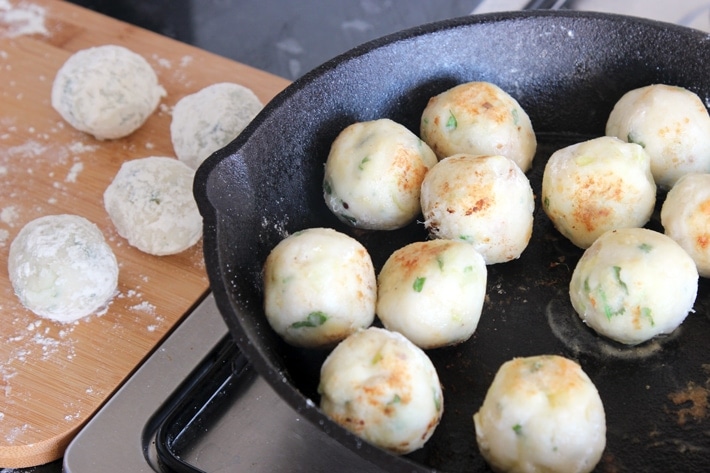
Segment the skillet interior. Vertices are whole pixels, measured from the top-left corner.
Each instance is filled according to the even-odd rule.
[[[215,154],[198,170],[194,190],[205,222],[204,250],[207,268],[216,301],[238,345],[274,389],[302,415],[376,465],[390,471],[489,471],[477,451],[471,415],[477,410],[498,367],[512,357],[554,352],[578,360],[598,387],[607,413],[607,449],[596,471],[700,471],[710,460],[708,413],[697,409],[709,401],[710,375],[707,346],[710,335],[710,289],[703,279],[694,312],[673,336],[630,349],[600,339],[577,321],[566,294],[570,275],[581,252],[558,234],[537,204],[532,242],[518,261],[488,267],[488,296],[476,335],[460,346],[429,351],[445,388],[445,417],[426,447],[405,457],[395,457],[357,439],[322,415],[316,390],[320,365],[327,352],[290,348],[271,331],[262,312],[261,267],[270,249],[288,234],[307,227],[328,226],[356,237],[368,248],[378,271],[392,250],[427,236],[420,222],[393,232],[356,231],[340,223],[324,206],[321,187],[323,167],[331,142],[343,128],[353,122],[388,117],[418,133],[419,117],[429,97],[459,83],[474,80],[492,81],[514,96],[529,114],[540,142],[530,178],[537,196],[546,158],[559,147],[603,134],[605,121],[615,102],[626,90],[654,83],[676,84],[696,91],[708,106],[710,91],[707,34],[662,23],[605,14],[536,11],[466,17],[414,28],[361,46],[313,70],[276,97],[235,141]],[[660,229],[656,212],[650,228]]]

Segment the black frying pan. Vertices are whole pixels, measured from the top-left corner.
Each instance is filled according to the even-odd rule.
[[[291,348],[270,329],[263,315],[261,272],[266,255],[286,234],[309,227],[329,226],[354,236],[367,247],[378,270],[393,250],[427,236],[420,222],[393,232],[356,231],[340,223],[326,208],[322,196],[323,167],[331,142],[344,127],[356,121],[388,117],[418,133],[419,117],[429,97],[462,82],[476,80],[492,81],[514,96],[529,113],[539,141],[539,150],[529,176],[537,196],[545,160],[555,149],[603,134],[605,121],[615,102],[628,90],[657,82],[687,87],[710,104],[710,42],[707,34],[672,25],[620,16],[588,13],[536,11],[466,17],[418,27],[368,43],[316,68],[276,97],[235,141],[212,156],[197,172],[194,191],[205,222],[204,247],[207,268],[216,301],[237,343],[265,379],[301,415],[373,463],[389,471],[489,471],[477,450],[472,420],[500,364],[513,357],[547,353],[560,354],[579,361],[599,389],[608,419],[607,449],[596,471],[706,471],[710,466],[710,421],[707,406],[710,387],[710,286],[703,278],[694,312],[673,335],[631,349],[603,340],[577,321],[566,294],[571,273],[582,252],[558,234],[537,204],[532,242],[519,260],[489,267],[488,297],[476,335],[460,346],[429,351],[445,390],[445,415],[436,432],[424,448],[405,457],[396,457],[361,441],[325,417],[318,408],[317,384],[320,366],[328,352]],[[658,212],[649,226],[659,230]]]

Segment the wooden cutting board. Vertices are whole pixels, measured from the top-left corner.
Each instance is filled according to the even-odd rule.
[[[102,193],[124,161],[149,156],[174,156],[169,133],[172,106],[183,96],[216,82],[236,82],[251,88],[265,103],[289,83],[283,79],[67,3],[49,0],[10,0],[11,10],[3,9],[4,0],[0,2],[0,467],[14,468],[38,465],[60,458],[72,437],[190,309],[209,291],[200,244],[178,255],[157,257],[139,252],[117,234],[103,207]],[[118,292],[107,310],[71,324],[60,324],[41,319],[23,307],[14,294],[6,271],[10,243],[25,223],[40,216],[61,213],[78,214],[99,225],[121,265]],[[101,142],[71,128],[50,106],[50,89],[57,70],[73,52],[101,44],[120,44],[144,56],[156,71],[168,95],[143,127],[125,139]]]

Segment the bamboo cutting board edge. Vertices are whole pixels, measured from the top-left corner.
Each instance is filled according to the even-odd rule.
[[[148,256],[131,247],[116,233],[102,206],[102,193],[123,161],[151,155],[174,156],[169,136],[170,108],[183,96],[215,82],[236,82],[251,88],[265,103],[289,84],[284,79],[65,2],[53,0],[11,1],[11,5],[35,5],[44,9],[47,35],[35,34],[9,38],[0,22],[0,79],[5,84],[0,92],[0,264],[0,409],[0,467],[16,468],[39,465],[60,458],[73,436],[208,290],[201,243],[178,255],[163,257]],[[105,310],[73,324],[59,324],[40,319],[20,305],[11,289],[6,269],[9,244],[23,225],[34,218],[51,213],[78,213],[97,224],[115,252],[120,266],[118,293]],[[125,139],[101,142],[70,128],[50,106],[49,93],[55,72],[74,51],[101,44],[121,44],[142,55],[151,63],[168,95],[142,128]]]

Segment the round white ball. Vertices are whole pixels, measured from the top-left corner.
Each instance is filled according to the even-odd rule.
[[[192,190],[194,171],[179,160],[167,157],[147,157],[124,162],[118,172],[104,192],[104,206],[116,229],[121,236],[127,239],[129,244],[146,253],[154,255],[167,255],[179,253],[196,244],[202,236],[202,218],[194,198]]]
[[[700,276],[710,277],[710,174],[687,174],[679,179],[667,195],[661,210],[661,220],[665,234],[672,238],[689,254],[696,264]]]
[[[682,175],[692,172],[710,172],[710,115],[698,95],[689,90],[679,87],[660,84],[654,84],[629,91],[621,97],[612,110],[606,125],[606,134],[642,145],[651,158],[651,169],[656,183],[662,187],[672,187]]]
[[[469,339],[478,325],[486,293],[487,269],[483,257],[468,243],[451,240],[430,240],[410,244],[397,250],[388,258],[378,276],[377,314],[385,328],[401,333],[419,347],[427,349],[456,344]]]
[[[78,130],[88,133],[99,139],[115,139],[127,136],[139,128],[155,110],[160,100],[167,93],[160,85],[153,69],[143,57],[121,46],[105,45],[81,50],[72,55],[62,66],[57,73],[52,86],[51,101],[53,107],[68,123]]]
[[[443,159],[428,172],[422,184],[421,203],[425,226],[433,238],[460,240],[470,243],[483,257],[487,264],[504,262],[518,258],[527,246],[532,233],[534,202],[533,192],[529,180],[517,165],[511,160],[502,156],[477,156],[461,154]]]
[[[375,270],[366,248],[352,237],[328,228],[310,228],[293,234],[279,242],[271,251],[265,262],[263,279],[264,285],[264,308],[269,325],[287,342],[295,346],[308,347],[330,347],[357,330],[370,326],[374,319],[377,291]]]
[[[631,345],[639,344],[661,334],[669,334],[682,323],[693,306],[698,291],[698,273],[692,258],[674,241],[664,234],[643,228],[627,228],[607,232],[601,235],[584,253],[574,269],[569,288],[571,302],[579,317],[599,334],[621,343]]]
[[[251,89],[235,83],[216,83],[178,100],[173,110],[170,131],[172,142],[177,158],[196,170],[202,162],[214,152],[222,148],[235,139],[261,110],[263,105]]]
[[[354,227],[378,230],[390,230],[400,228],[410,223],[421,213],[420,200],[420,185],[427,171],[438,162],[435,154],[423,141],[402,125],[388,119],[381,119],[371,121],[354,123],[343,130],[333,143],[325,165],[325,174],[323,184],[325,202],[329,209],[342,221]]]
[[[435,431],[443,413],[443,394],[435,367],[424,352],[399,333],[373,327],[353,334],[340,343],[331,353],[322,366],[318,391],[321,396],[320,407],[331,419],[362,438],[395,454],[407,454],[422,447]]]
[[[14,291],[24,306],[39,316],[63,323],[73,322],[98,310],[112,298],[117,288],[119,268],[114,254],[96,225],[81,216],[64,214],[41,217],[30,222],[23,227],[11,244],[8,257],[8,272]]]
[[[558,150],[551,155],[545,167],[542,182],[542,197],[543,209],[558,230],[573,243],[581,248],[588,248],[600,234],[612,229],[643,226],[650,219],[656,200],[656,186],[650,169],[650,158],[640,145],[625,142],[613,137],[599,137]]]
[[[537,146],[536,137],[530,120],[527,114],[515,99],[499,87],[487,82],[469,82],[454,87],[430,99],[422,114],[420,128],[421,137],[434,151],[440,159],[456,154],[503,155],[514,161],[524,171],[530,170]]]
[[[577,363],[558,355],[541,355],[510,360],[502,365],[497,372],[480,409],[473,417],[479,450],[494,471],[512,473],[546,472],[551,473],[589,473],[597,465],[606,446],[606,421],[604,408],[596,387],[588,376]]]

